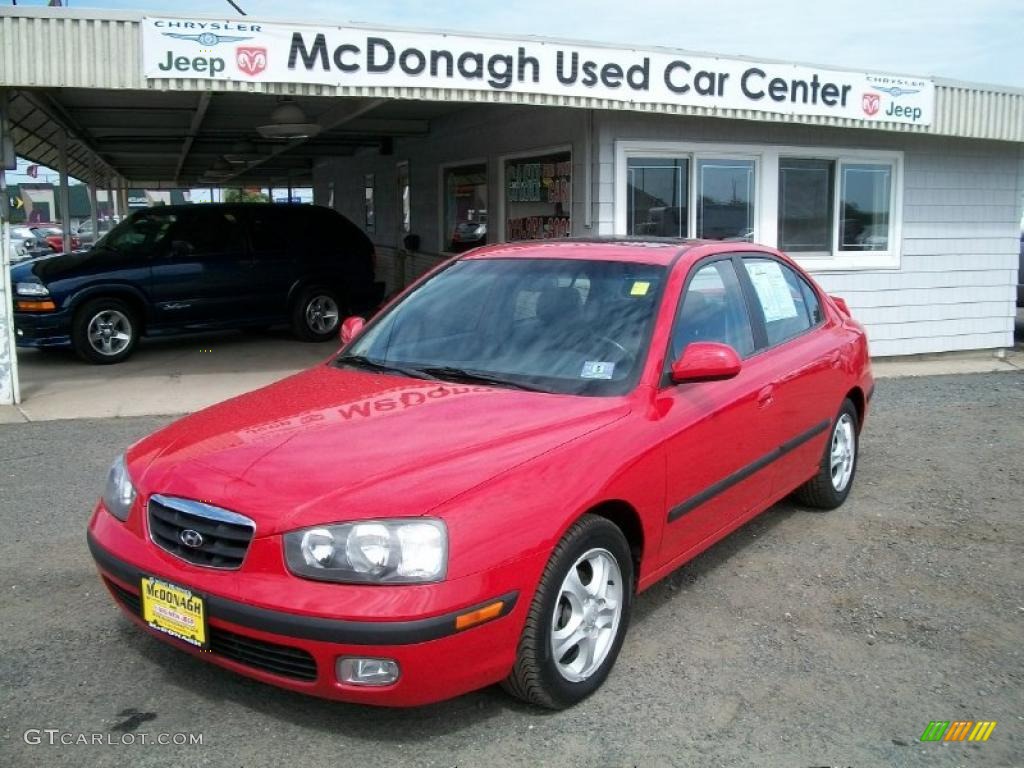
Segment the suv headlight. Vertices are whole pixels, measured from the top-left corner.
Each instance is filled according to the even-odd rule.
[[[15,294],[22,296],[49,296],[50,292],[46,286],[40,283],[32,282],[19,282],[15,284]]]
[[[314,580],[360,583],[403,584],[441,581],[444,577],[447,564],[447,532],[443,521],[427,518],[406,518],[390,520],[377,520],[319,526],[284,534],[284,547],[287,566],[296,575]]]
[[[112,515],[122,521],[126,520],[136,496],[136,492],[128,473],[124,455],[120,455],[114,462],[109,471],[102,499],[105,507]]]

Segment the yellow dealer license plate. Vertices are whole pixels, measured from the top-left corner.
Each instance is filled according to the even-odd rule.
[[[207,646],[207,635],[206,610],[203,598],[189,590],[158,579],[145,577],[141,581],[141,593],[143,618],[150,627],[202,648]]]

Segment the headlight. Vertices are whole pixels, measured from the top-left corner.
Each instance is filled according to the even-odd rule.
[[[136,498],[136,493],[127,469],[123,454],[115,460],[108,473],[106,484],[102,498],[104,505],[109,512],[117,518],[123,521],[127,519],[131,506]]]
[[[289,569],[298,576],[325,581],[396,584],[434,582],[444,578],[447,562],[447,532],[443,522],[425,517],[325,525],[288,533],[284,537],[285,558]]]
[[[23,296],[49,296],[50,294],[48,289],[44,284],[33,282],[20,282],[15,284],[15,294]]]

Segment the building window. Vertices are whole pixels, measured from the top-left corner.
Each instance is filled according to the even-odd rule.
[[[370,233],[375,233],[375,179],[373,174],[366,174],[364,178],[364,214],[365,232]]]
[[[753,240],[754,232],[755,169],[753,160],[736,160],[700,159],[697,164],[699,176],[697,219],[696,226],[697,237],[718,240]]]
[[[600,223],[602,233],[754,241],[789,252],[811,271],[892,269],[900,266],[903,154],[895,151],[631,140],[617,141],[614,176],[601,175],[600,183],[614,182],[613,221]]]
[[[504,161],[505,239],[511,241],[559,238],[571,236],[572,178],[572,159],[569,150],[544,155],[508,159]]]
[[[778,248],[793,253],[808,252],[831,253],[833,242],[833,210],[835,162],[830,160],[807,158],[780,157],[779,163],[778,238]]]
[[[648,157],[628,158],[628,234],[643,236],[686,237],[688,226],[689,160],[683,159]]]
[[[887,251],[889,247],[892,169],[890,164],[844,163],[841,168],[842,178],[840,195],[841,213],[839,249],[843,251]]]
[[[443,172],[444,200],[444,222],[442,250],[460,252],[488,243],[487,219],[488,191],[486,163],[446,168]]]

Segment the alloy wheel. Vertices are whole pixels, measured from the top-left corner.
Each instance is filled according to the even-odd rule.
[[[115,309],[107,309],[99,312],[92,317],[87,328],[87,338],[92,349],[100,355],[110,357],[118,355],[128,347],[132,340],[133,332],[131,321],[123,312]]]
[[[856,447],[856,436],[852,419],[848,414],[843,413],[838,420],[834,429],[831,442],[830,467],[833,488],[838,492],[843,492],[852,477]]]
[[[614,643],[623,608],[623,580],[620,567],[614,556],[606,549],[594,548],[579,557],[567,573],[559,590],[554,609],[550,645],[556,668],[562,677],[572,682],[581,682],[589,678],[606,659]]]
[[[305,315],[308,328],[318,334],[326,334],[335,330],[339,323],[339,309],[335,300],[331,296],[321,294],[311,298],[306,307]]]

